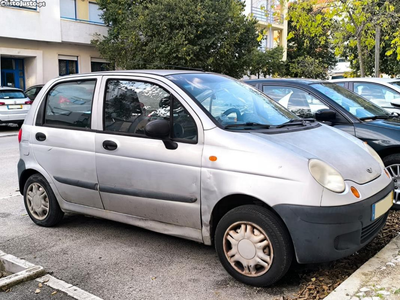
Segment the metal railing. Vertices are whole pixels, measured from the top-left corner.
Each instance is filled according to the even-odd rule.
[[[251,12],[256,19],[262,22],[264,22],[272,24],[277,24],[282,25],[284,20],[284,16],[278,12],[276,15],[274,10],[269,10],[258,7],[253,7],[251,8]]]

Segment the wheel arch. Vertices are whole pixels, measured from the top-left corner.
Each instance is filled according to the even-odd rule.
[[[25,169],[27,170],[23,170],[19,177],[19,190],[22,196],[23,194],[24,196],[24,188],[25,184],[29,177],[35,174],[39,174],[41,173],[36,170],[32,169]]]
[[[388,156],[394,154],[400,154],[400,146],[393,146],[395,147],[385,148],[379,151],[377,151],[378,155],[383,159]]]
[[[283,224],[285,224],[286,230],[288,230],[284,221],[279,215],[273,208],[263,201],[255,197],[244,194],[233,194],[224,197],[217,202],[213,208],[210,219],[210,233],[211,243],[214,244],[214,237],[216,228],[219,222],[224,215],[229,211],[237,207],[250,204],[267,208],[282,220]]]

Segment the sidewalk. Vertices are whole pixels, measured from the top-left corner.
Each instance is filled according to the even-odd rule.
[[[348,300],[361,300],[400,299],[400,235],[396,237],[377,254],[363,265],[324,299],[327,300],[335,300],[339,299]]]

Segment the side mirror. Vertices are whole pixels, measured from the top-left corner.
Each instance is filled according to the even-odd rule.
[[[315,114],[315,118],[317,121],[324,122],[332,122],[336,117],[336,112],[332,110],[328,109],[320,109],[322,110],[318,110]]]
[[[392,103],[390,104],[396,107],[400,107],[400,98],[395,98],[397,99],[393,99],[390,103]]]
[[[166,120],[162,119],[157,119],[159,120],[153,120],[146,124],[145,129],[145,134],[150,137],[164,139],[164,138],[168,138],[170,133],[170,122]]]
[[[170,132],[170,122],[166,120],[162,119],[158,119],[158,120],[151,121],[145,125],[145,134],[150,137],[155,138],[162,139],[163,142],[166,148],[170,150],[174,150],[178,148],[178,144],[174,141],[173,141],[169,138]]]

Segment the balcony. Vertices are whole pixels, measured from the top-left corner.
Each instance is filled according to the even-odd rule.
[[[284,24],[284,15],[279,12],[279,10],[272,10],[274,9],[269,10],[262,7],[258,7],[252,6],[251,8],[251,12],[252,14],[261,24],[266,25],[271,24],[273,28],[282,29]]]

